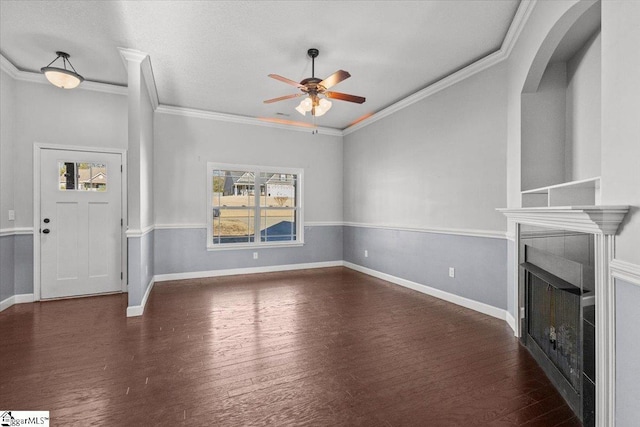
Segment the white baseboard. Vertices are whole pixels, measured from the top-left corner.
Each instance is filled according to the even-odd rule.
[[[406,287],[417,291],[473,310],[508,322],[507,311],[493,306],[453,294],[434,288],[421,284],[384,273],[344,261],[344,266],[351,269]]]
[[[131,317],[142,316],[145,307],[149,296],[153,287],[155,283],[155,277],[152,277],[147,287],[147,289],[144,295],[140,305],[127,307],[126,317]]]
[[[0,312],[10,307],[15,304],[28,303],[34,302],[34,294],[17,294],[19,295],[14,295],[0,302]]]
[[[515,335],[516,329],[516,321],[512,314],[507,311],[505,311],[505,320],[514,332]]]
[[[288,271],[342,266],[344,265],[343,261],[329,261],[327,262],[321,262],[283,265],[256,267],[218,270],[191,272],[182,273],[162,274],[154,276],[155,281],[158,282],[173,280],[179,280],[201,278],[235,275],[252,274],[283,271]]]

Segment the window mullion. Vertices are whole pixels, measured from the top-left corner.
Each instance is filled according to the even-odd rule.
[[[258,244],[261,243],[260,226],[261,217],[260,194],[261,191],[260,186],[260,171],[256,170],[254,174],[254,203],[255,207],[254,212],[254,243]]]

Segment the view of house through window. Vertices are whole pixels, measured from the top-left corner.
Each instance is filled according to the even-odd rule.
[[[59,185],[59,189],[63,191],[75,190],[88,191],[106,191],[107,187],[107,169],[105,164],[92,162],[58,162],[59,175],[58,179]]]
[[[270,242],[295,242],[299,240],[298,231],[300,209],[298,191],[300,172],[293,173],[289,170],[280,172],[264,171],[257,167],[250,167],[233,169],[210,164],[211,208],[210,246],[225,244],[258,244]]]

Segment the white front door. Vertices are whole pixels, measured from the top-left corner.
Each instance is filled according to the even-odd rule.
[[[122,197],[121,154],[64,150],[42,149],[40,159],[40,222],[35,230],[40,230],[40,254],[41,298],[56,298],[122,291],[121,239]]]

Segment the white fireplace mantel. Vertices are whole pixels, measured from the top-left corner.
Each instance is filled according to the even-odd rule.
[[[516,288],[514,294],[516,311],[514,315],[516,336],[520,336],[520,325],[521,311],[519,293],[521,289],[519,282],[519,265],[520,225],[528,225],[594,234],[595,253],[596,343],[596,427],[613,427],[615,423],[615,299],[614,280],[610,267],[615,252],[615,236],[620,225],[629,210],[629,206],[594,206],[536,207],[497,209],[515,224],[516,245],[513,262]]]
[[[511,220],[517,223],[545,227],[595,234],[604,234],[611,235],[615,234],[620,224],[629,210],[629,206],[571,206],[567,207],[542,207],[503,209],[496,209]]]

